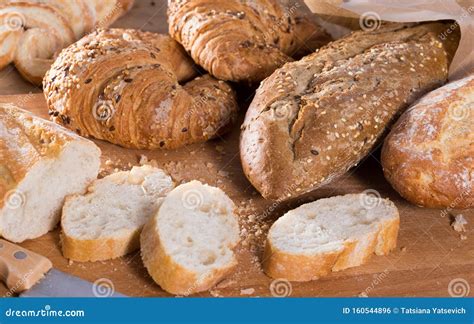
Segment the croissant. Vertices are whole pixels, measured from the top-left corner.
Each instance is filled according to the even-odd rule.
[[[329,35],[314,21],[314,17],[304,13],[302,1],[256,0],[252,1],[240,0],[168,0],[169,34],[188,51],[194,60],[215,77],[223,80],[257,82],[270,75],[275,69],[292,60],[291,56],[301,56],[311,52],[330,41]]]
[[[111,29],[93,32],[69,47],[63,50],[44,78],[43,87],[49,109],[49,113],[54,121],[82,135],[104,140],[129,148],[151,149],[160,148],[175,148],[188,144],[207,140],[222,132],[235,117],[237,110],[235,95],[231,87],[223,81],[219,81],[208,75],[196,78],[183,85],[179,84],[197,75],[193,63],[179,44],[168,36],[135,30]]]
[[[109,0],[105,1],[95,0],[30,0],[26,1],[12,0],[0,0],[0,19],[2,23],[0,27],[0,70],[12,62],[23,77],[34,84],[40,85],[44,75],[52,63],[55,55],[62,49],[94,29],[96,25],[105,26],[111,23],[126,10],[130,8],[133,1],[129,0]]]

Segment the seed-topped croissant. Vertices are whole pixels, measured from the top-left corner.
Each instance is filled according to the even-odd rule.
[[[55,55],[62,49],[92,30],[97,26],[106,27],[116,19],[133,4],[133,0],[108,0],[104,1],[94,0],[0,0],[0,70],[12,62],[24,78],[35,84],[41,84],[44,75],[52,63]]]
[[[224,80],[257,82],[270,75],[275,69],[292,60],[292,56],[306,54],[327,43],[330,39],[328,35],[314,20],[313,16],[304,12],[304,3],[299,0],[228,0],[224,1],[210,0],[168,0],[169,32],[172,37],[184,46],[195,61],[216,77]]]
[[[45,76],[44,87],[50,114],[53,120],[85,136],[90,136],[129,148],[153,149],[158,148],[173,148],[210,139],[224,130],[226,125],[234,119],[237,111],[237,105],[234,93],[230,86],[207,75],[197,78],[182,85],[179,83],[191,79],[195,74],[193,63],[179,44],[168,36],[153,33],[127,29],[96,30],[63,51]]]

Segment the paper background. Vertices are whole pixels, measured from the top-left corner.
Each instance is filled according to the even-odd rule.
[[[333,22],[338,24],[342,24],[352,29],[356,29],[365,26],[370,28],[374,24],[380,24],[380,20],[384,20],[396,22],[414,22],[444,20],[455,20],[461,29],[461,38],[459,46],[450,68],[449,76],[450,80],[455,80],[474,73],[474,0],[401,0],[397,1],[393,0],[305,0],[305,2],[312,12],[319,14]],[[452,32],[447,28],[446,33]],[[457,26],[454,22],[452,27]]]

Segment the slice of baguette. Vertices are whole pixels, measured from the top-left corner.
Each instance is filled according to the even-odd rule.
[[[291,281],[310,281],[326,275],[332,271],[337,271],[363,264],[370,258],[372,254],[387,255],[396,245],[399,223],[399,216],[398,211],[394,204],[389,200],[362,193],[363,194],[351,194],[323,199],[303,205],[285,214],[272,225],[269,232],[265,249],[263,262],[264,270],[271,278],[284,278]]]
[[[45,234],[56,226],[60,218],[60,214],[65,197],[69,195],[83,193],[89,184],[96,179],[100,166],[100,150],[93,142],[83,138],[55,124],[40,118],[24,110],[9,104],[0,104],[0,236],[13,242],[21,242],[28,239],[33,239]]]
[[[165,290],[173,294],[186,295],[206,290],[212,287],[234,268],[237,262],[233,251],[239,241],[239,227],[237,218],[234,212],[235,206],[231,199],[221,190],[201,183],[196,180],[177,187],[166,197],[158,212],[145,226],[141,235],[141,250],[143,262],[154,280]]]
[[[166,194],[174,188],[173,180],[160,169],[145,165],[140,167],[134,167],[129,171],[123,171],[112,174],[94,182],[88,189],[87,194],[68,197],[63,208],[61,238],[63,254],[66,258],[77,261],[93,261],[110,259],[119,257],[134,251],[139,248],[139,234],[142,227],[149,218],[156,213]]]

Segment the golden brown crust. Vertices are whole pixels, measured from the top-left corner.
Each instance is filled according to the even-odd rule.
[[[63,232],[61,233],[60,237],[63,255],[65,258],[81,262],[107,260],[123,256],[136,250],[139,248],[139,242],[140,232],[136,231],[132,237],[127,236],[123,238],[104,238],[84,240],[74,238],[69,236]]]
[[[2,157],[0,161],[0,197],[5,197],[8,191],[14,189],[26,176],[31,167],[42,159],[55,159],[66,144],[73,140],[81,139],[80,137],[67,131],[59,126],[35,116],[28,112],[12,105],[4,104],[0,104],[0,156]],[[4,207],[5,199],[0,199],[0,209]]]
[[[173,294],[187,296],[191,294],[207,290],[213,287],[224,276],[231,272],[237,264],[236,261],[226,267],[220,268],[215,270],[210,274],[203,278],[199,278],[198,274],[189,270],[175,262],[172,257],[166,254],[156,229],[156,223],[157,217],[153,217],[144,227],[140,236],[141,250],[141,254],[143,262],[153,280],[165,290]]]
[[[175,148],[188,144],[207,140],[222,132],[235,117],[238,108],[233,90],[230,86],[207,75],[195,79],[181,86],[178,82],[183,81],[194,75],[193,64],[178,44],[168,36],[132,30],[112,29],[98,31],[88,35],[62,52],[44,79],[44,90],[52,119],[57,122],[83,135],[105,140],[125,147],[150,149],[161,148]]]
[[[273,278],[283,278],[292,281],[309,281],[318,279],[334,271],[339,271],[366,263],[374,253],[378,255],[386,255],[396,247],[399,227],[399,218],[398,211],[396,216],[393,220],[383,223],[381,228],[361,239],[362,240],[368,240],[365,249],[356,255],[352,255],[358,242],[354,241],[346,241],[341,249],[328,252],[311,255],[297,254],[291,254],[280,250],[274,246],[269,237],[267,240],[264,253],[263,268],[266,274]]]
[[[244,172],[250,181],[266,199],[284,199],[297,196],[321,186],[340,176],[366,156],[382,136],[386,127],[415,99],[446,81],[450,54],[438,39],[438,34],[446,27],[440,22],[415,26],[394,24],[386,25],[373,32],[357,32],[324,47],[319,51],[296,62],[288,63],[262,82],[247,112],[241,133],[240,152]],[[449,45],[457,40],[449,39]]]
[[[464,79],[451,83],[428,94],[407,111],[396,124],[386,139],[382,151],[382,161],[385,177],[402,196],[414,204],[434,208],[474,208],[474,112],[472,108],[474,101],[474,75]]]
[[[36,0],[22,1],[16,0],[14,1],[0,1],[0,19],[3,23],[5,28],[0,32],[0,56],[0,69],[11,63],[13,63],[23,77],[34,84],[40,85],[44,75],[51,65],[55,56],[59,51],[95,28],[99,24],[96,20],[96,4],[101,2],[104,7],[101,14],[105,16],[100,26],[106,27],[128,10],[134,1],[128,0],[116,0],[107,3],[111,6],[104,5],[105,1],[91,0]]]
[[[314,21],[300,12],[304,5],[300,2],[294,3],[290,2],[285,6],[281,1],[273,0],[258,0],[254,1],[232,0],[223,1],[207,0],[168,0],[169,31],[171,36],[185,47],[196,62],[216,77],[224,80],[257,82],[265,78],[281,65],[292,60],[291,56],[297,52],[310,52],[331,40],[327,33]]]

